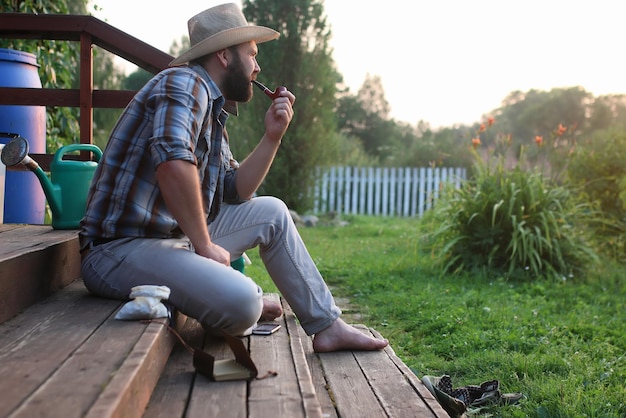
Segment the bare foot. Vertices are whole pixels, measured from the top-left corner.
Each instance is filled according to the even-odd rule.
[[[283,313],[282,307],[281,307],[280,303],[275,302],[264,298],[263,301],[263,307],[261,316],[259,320],[262,321],[272,321],[280,317]]]
[[[313,348],[315,352],[327,352],[345,350],[364,350],[369,351],[382,349],[388,345],[388,340],[384,339],[380,340],[366,335],[355,328],[347,324],[339,317],[331,326],[316,334],[313,341]]]

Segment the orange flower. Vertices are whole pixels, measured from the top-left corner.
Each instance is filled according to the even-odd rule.
[[[543,142],[543,137],[541,136],[536,136],[535,139],[535,141],[538,146],[542,146]]]
[[[567,128],[565,127],[561,124],[560,123],[557,132],[557,136],[561,136],[562,134],[566,132]]]
[[[480,138],[478,137],[474,137],[476,138],[472,138],[472,145],[475,149],[476,148],[481,144]]]
[[[489,117],[487,121],[489,127],[491,127],[495,121],[494,117]]]
[[[486,124],[481,124],[479,130],[479,132],[484,132],[486,128],[485,125]]]

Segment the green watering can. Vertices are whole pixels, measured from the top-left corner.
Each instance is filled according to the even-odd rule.
[[[72,144],[62,147],[56,152],[50,165],[50,179],[36,161],[28,156],[28,143],[26,139],[18,135],[5,145],[2,151],[1,160],[7,167],[22,164],[35,173],[41,184],[52,212],[52,228],[57,229],[78,229],[85,212],[88,191],[98,163],[93,161],[64,160],[63,156],[68,153],[78,151],[91,151],[95,156],[98,162],[102,156],[102,152],[97,146],[89,144]]]

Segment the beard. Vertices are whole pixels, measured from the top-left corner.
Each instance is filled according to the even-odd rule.
[[[224,97],[228,100],[244,103],[250,101],[253,95],[252,85],[249,75],[245,74],[242,62],[238,54],[235,54],[235,59],[229,64],[227,68],[229,71],[226,76],[223,83],[223,91]]]

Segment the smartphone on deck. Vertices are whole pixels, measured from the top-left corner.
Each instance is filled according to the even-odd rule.
[[[260,324],[255,328],[252,330],[252,334],[259,335],[268,335],[272,334],[282,327],[281,326],[280,324],[272,323],[263,323],[265,324]]]

